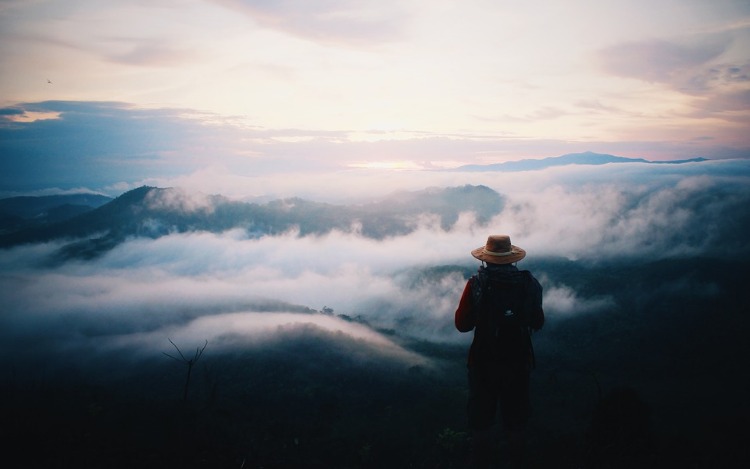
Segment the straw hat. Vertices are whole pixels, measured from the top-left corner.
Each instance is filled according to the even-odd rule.
[[[512,245],[509,235],[490,235],[487,240],[486,245],[475,249],[471,251],[472,256],[487,263],[498,264],[510,264],[519,261],[525,257],[526,251],[520,247]]]

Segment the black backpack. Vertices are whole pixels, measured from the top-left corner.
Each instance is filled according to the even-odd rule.
[[[531,290],[535,281],[529,271],[519,271],[496,273],[481,271],[473,277],[472,293],[476,317],[474,341],[478,360],[488,362],[520,362],[534,356],[529,334],[532,326],[533,298]]]

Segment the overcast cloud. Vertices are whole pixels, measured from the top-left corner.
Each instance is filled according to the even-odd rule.
[[[748,158],[748,77],[750,33],[750,8],[742,1],[631,0],[559,2],[546,0],[527,5],[508,1],[315,1],[200,0],[136,2],[118,0],[2,1],[0,24],[0,194],[83,187],[114,194],[150,179],[188,177],[203,184],[219,170],[239,177],[286,173],[291,178],[315,172],[357,168],[436,169],[591,151],[652,160]]]

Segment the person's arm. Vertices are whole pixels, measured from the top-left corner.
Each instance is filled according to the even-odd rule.
[[[534,331],[539,330],[543,327],[545,320],[542,301],[543,293],[542,287],[538,280],[532,276],[529,295],[530,317],[530,326]]]
[[[455,313],[455,327],[461,332],[470,332],[475,326],[474,318],[472,312],[471,279],[466,284],[457,309]]]

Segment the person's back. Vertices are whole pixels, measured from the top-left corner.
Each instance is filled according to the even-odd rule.
[[[536,330],[540,329],[543,322],[543,315],[541,308],[537,308],[535,298],[541,291],[535,278],[527,271],[520,271],[513,265],[490,264],[481,267],[471,282],[473,306],[478,312],[475,327],[474,348],[474,358],[478,363],[485,362],[492,364],[512,364],[528,358],[531,346],[528,332],[529,328]]]
[[[486,467],[489,463],[491,448],[491,431],[499,404],[502,422],[509,439],[510,458],[518,463],[523,458],[524,430],[530,414],[529,393],[529,373],[534,364],[534,355],[529,332],[543,327],[542,287],[530,272],[518,270],[514,264],[525,257],[525,250],[511,244],[508,235],[493,235],[488,238],[486,245],[472,251],[472,256],[488,264],[480,266],[478,273],[468,280],[455,315],[455,325],[460,332],[475,331],[468,358],[469,391],[468,412],[469,426],[473,433],[473,450],[476,467]]]

